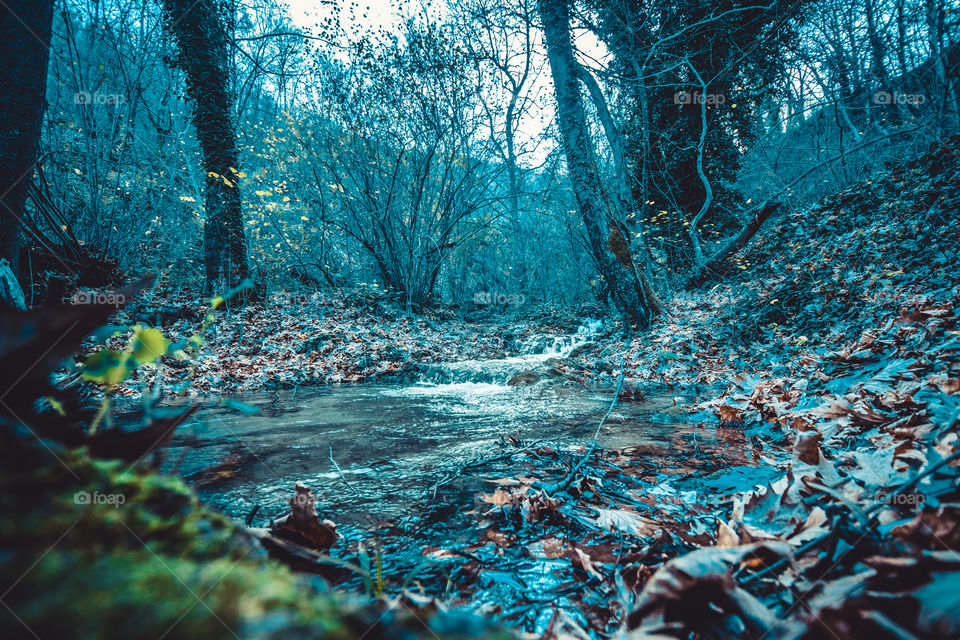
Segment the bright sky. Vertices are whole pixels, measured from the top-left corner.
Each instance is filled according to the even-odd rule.
[[[378,28],[397,30],[404,17],[429,11],[433,16],[442,17],[447,8],[447,0],[337,0],[341,8],[341,25],[348,34],[355,34]],[[289,15],[294,24],[306,30],[312,30],[329,15],[330,7],[319,0],[285,0],[289,6]],[[547,99],[541,103],[540,109],[518,123],[518,131],[527,136],[530,141],[542,140],[543,126],[552,119],[553,109],[552,100]],[[595,60],[602,60],[607,54],[593,34],[577,34],[577,47]],[[529,158],[535,163],[541,162],[552,146],[531,142],[532,153]],[[541,90],[533,88],[534,92],[543,95],[543,83],[550,71],[546,71],[536,81]]]

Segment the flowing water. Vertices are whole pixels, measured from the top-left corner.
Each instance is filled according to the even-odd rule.
[[[517,444],[577,445],[590,442],[598,422],[609,407],[613,392],[560,388],[517,388],[489,383],[464,382],[446,384],[364,385],[243,399],[261,411],[253,416],[221,406],[201,411],[197,419],[181,429],[168,454],[168,462],[178,462],[182,473],[197,484],[200,496],[230,516],[243,518],[258,504],[264,516],[281,515],[296,481],[302,481],[319,495],[321,507],[338,523],[398,517],[434,495],[433,487],[469,463],[511,452]],[[674,424],[652,424],[651,415],[673,406],[673,397],[653,397],[641,404],[621,404],[601,434],[600,445],[612,447],[651,442],[680,445],[691,432]],[[225,474],[205,470],[224,461]]]
[[[501,359],[458,362],[423,366],[421,381],[405,384],[363,384],[261,394],[239,398],[258,412],[225,405],[206,407],[177,432],[167,456],[168,466],[176,465],[208,503],[234,518],[244,519],[257,507],[257,522],[283,514],[296,481],[306,483],[318,496],[321,511],[339,524],[358,526],[409,515],[437,498],[440,487],[466,464],[510,452],[518,444],[545,443],[568,446],[590,440],[597,424],[610,405],[614,389],[586,389],[581,385],[539,385],[515,388],[506,384],[518,372],[537,368],[552,358],[560,358],[592,336],[589,324],[576,334],[535,338],[520,346],[521,354]],[[649,415],[673,406],[676,397],[654,397],[641,404],[621,404],[602,440],[603,445],[633,444],[646,439],[674,439],[674,425],[651,425]]]
[[[446,548],[476,538],[474,512],[477,494],[494,490],[490,480],[525,472],[510,455],[532,445],[575,448],[588,444],[613,398],[614,388],[589,388],[570,380],[520,387],[506,384],[518,372],[545,367],[592,337],[595,325],[582,328],[577,334],[533,339],[510,358],[426,366],[419,382],[342,386],[283,392],[239,398],[258,412],[222,405],[205,408],[177,432],[167,456],[167,468],[177,467],[206,502],[231,517],[261,527],[287,512],[295,481],[303,482],[315,492],[321,517],[332,519],[346,539],[343,548],[386,530],[408,542],[394,544],[394,548],[409,548],[412,562],[425,544]],[[601,448],[640,446],[674,459],[696,454],[711,436],[702,428],[677,421],[683,406],[694,399],[663,391],[638,401],[619,401],[599,437]],[[728,446],[714,433],[713,448]]]

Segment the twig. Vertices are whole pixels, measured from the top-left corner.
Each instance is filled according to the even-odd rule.
[[[491,463],[505,460],[522,453],[528,453],[533,449],[540,444],[541,441],[534,441],[533,443],[521,449],[505,454],[490,458],[485,458],[475,462],[468,463],[462,467],[462,471],[464,471],[484,466]]]
[[[590,458],[597,447],[599,435],[602,428],[606,421],[612,413],[618,401],[624,380],[625,358],[621,358],[621,364],[617,388],[608,410],[599,423],[596,430],[590,447],[587,451],[582,459],[573,467],[568,475],[562,482],[554,486],[546,485],[542,488],[547,492],[561,491],[566,490],[568,486],[572,483],[577,473]]]
[[[524,448],[502,455],[482,459],[462,465],[456,471],[449,475],[440,479],[430,488],[424,494],[428,494],[432,493],[432,499],[436,499],[436,495],[439,488],[455,479],[467,471],[472,469],[479,468],[491,463],[512,458],[514,456],[523,453],[532,453],[532,449],[539,444],[539,440]]]
[[[340,477],[346,485],[355,495],[360,496],[361,494],[348,482],[334,458],[332,452],[332,446],[330,446],[329,451],[329,458]]]

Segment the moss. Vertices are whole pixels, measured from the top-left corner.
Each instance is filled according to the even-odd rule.
[[[17,517],[0,519],[0,542],[4,547],[26,545],[35,547],[52,544],[63,536],[61,543],[96,552],[141,548],[147,542],[156,551],[199,560],[208,558],[237,557],[249,550],[240,534],[227,518],[204,509],[192,492],[181,480],[117,461],[94,461],[80,451],[66,451],[59,455],[59,460],[32,473],[8,474],[0,478],[0,504],[6,513],[17,513]]]
[[[20,624],[11,616],[4,621],[5,637],[29,637],[28,628],[39,637],[106,638],[199,638],[268,637],[291,627],[309,626],[330,638],[355,638],[347,613],[353,608],[330,595],[318,596],[282,567],[270,566],[247,559],[223,559],[200,563],[191,560],[157,555],[145,549],[112,553],[92,558],[86,552],[53,550],[32,568],[4,600],[24,624]],[[30,569],[20,561],[15,569]],[[358,619],[377,619],[361,615]]]
[[[365,598],[329,591],[323,583],[295,574],[264,556],[230,520],[203,507],[182,480],[115,461],[93,461],[82,451],[57,452],[59,458],[33,471],[0,475],[0,504],[6,517],[0,518],[0,591],[5,608],[0,608],[0,636],[7,638],[205,638],[310,638],[351,639],[502,636],[481,619],[452,623],[445,614],[422,620],[404,607],[392,612]]]

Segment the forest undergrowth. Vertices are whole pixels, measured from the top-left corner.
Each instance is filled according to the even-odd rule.
[[[537,631],[588,629],[601,634],[629,628],[632,637],[946,638],[960,634],[960,603],[954,587],[960,580],[960,505],[958,501],[960,393],[960,328],[958,324],[960,234],[953,223],[960,200],[957,139],[921,157],[772,224],[723,279],[687,296],[678,296],[649,336],[598,342],[582,358],[624,353],[628,381],[707,391],[708,400],[690,405],[683,420],[702,424],[702,431],[741,453],[741,467],[671,479],[664,476],[679,458],[688,465],[724,452],[692,444],[687,451],[656,452],[642,446],[604,452],[569,476],[582,454],[539,451],[534,466],[554,473],[531,473],[481,499],[496,506],[492,540],[503,547],[522,546],[541,558],[567,558],[581,584],[566,594],[573,604]],[[775,471],[763,482],[760,467]]]
[[[337,560],[362,566],[399,626],[377,623],[370,608],[309,585],[251,552],[240,527],[199,507],[189,489],[169,479],[31,445],[30,454],[47,462],[6,476],[3,500],[27,519],[0,533],[25,576],[12,600],[33,625],[58,631],[60,621],[28,608],[31,593],[66,594],[86,574],[141,585],[127,590],[95,584],[89,603],[64,603],[72,618],[89,621],[92,636],[154,599],[169,601],[171,610],[212,593],[212,604],[190,609],[181,628],[210,637],[226,637],[235,626],[251,637],[288,637],[323,630],[332,637],[352,637],[358,628],[377,630],[371,637],[465,636],[495,633],[485,624],[450,621],[448,613],[426,623],[410,611],[472,611],[508,627],[545,637],[628,637],[775,638],[956,637],[960,632],[960,494],[960,325],[960,234],[954,222],[960,201],[960,140],[953,139],[871,181],[856,185],[808,209],[776,218],[723,275],[690,294],[677,294],[649,333],[624,336],[613,323],[572,357],[556,359],[557,384],[617,387],[625,403],[656,387],[706,399],[679,403],[673,418],[700,427],[705,441],[686,450],[570,448],[515,443],[507,459],[512,468],[466,509],[477,540],[454,548],[424,544],[420,554],[429,567],[414,581],[396,581],[357,544],[335,552]],[[312,296],[291,306],[289,297],[225,314],[195,360],[167,354],[156,369],[146,367],[117,390],[131,395],[158,378],[171,388],[188,381],[196,394],[250,391],[272,386],[367,381],[412,373],[422,361],[501,357],[526,332],[569,332],[575,318],[555,315],[534,326],[504,332],[492,321],[469,323],[454,311],[421,318],[393,308],[376,293],[351,300]],[[123,487],[134,499],[122,509],[102,504],[76,517],[75,491],[118,492]],[[55,516],[31,517],[31,489],[53,497]],[[174,340],[195,330],[195,318],[181,318],[163,328]],[[138,575],[101,569],[131,553]],[[55,563],[33,573],[32,557],[49,552]],[[151,312],[148,298],[119,322]],[[163,611],[142,627],[162,631]],[[5,448],[17,459],[22,443]],[[187,590],[171,599],[179,581]]]

